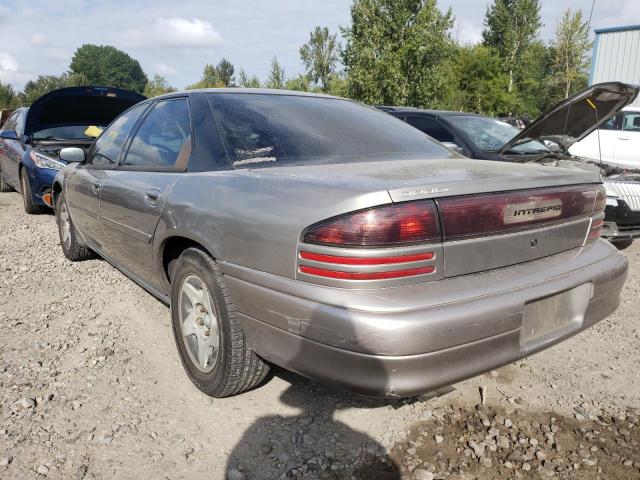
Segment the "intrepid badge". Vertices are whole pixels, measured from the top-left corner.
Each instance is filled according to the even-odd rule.
[[[534,221],[538,220],[555,218],[560,216],[562,211],[562,203],[560,199],[544,199],[525,203],[508,205],[504,211],[504,223],[509,224]]]

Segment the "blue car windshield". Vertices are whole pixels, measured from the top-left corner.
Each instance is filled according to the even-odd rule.
[[[347,100],[316,96],[239,93],[216,93],[209,96],[225,148],[228,161],[236,168],[253,168],[332,163],[350,163],[381,160],[430,159],[457,157],[449,150],[411,126],[381,111]]]
[[[471,115],[452,115],[447,117],[448,121],[464,133],[475,145],[480,150],[492,152],[499,150],[519,133],[519,129],[507,123],[500,120],[486,117]],[[529,140],[512,148],[513,152],[523,154],[546,153],[550,151],[544,144],[536,140]]]
[[[74,125],[72,126],[63,126],[44,129],[34,132],[33,137],[36,140],[92,140],[95,138],[84,133],[90,125]]]

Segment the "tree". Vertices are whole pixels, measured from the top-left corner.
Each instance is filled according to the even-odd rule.
[[[342,30],[346,45],[343,55],[349,96],[367,103],[409,105],[424,107],[437,107],[443,104],[446,79],[445,63],[455,53],[455,46],[449,34],[453,24],[453,15],[450,9],[444,14],[438,9],[436,0],[355,0],[351,8],[352,25]]]
[[[170,86],[165,78],[158,74],[155,74],[152,80],[149,81],[146,86],[143,93],[146,97],[150,98],[167,93],[173,92],[177,90],[174,87]]]
[[[4,84],[0,81],[0,109],[9,108],[13,108],[18,106],[18,99],[15,91],[12,85],[8,84]]]
[[[279,63],[276,56],[274,56],[271,62],[271,68],[269,76],[266,83],[266,88],[279,89],[283,89],[285,86],[285,71]]]
[[[302,74],[297,77],[291,78],[286,81],[284,88],[288,90],[301,91],[310,91],[311,87],[309,77],[306,75]]]
[[[142,93],[148,80],[138,61],[134,59],[126,53],[112,46],[85,44],[76,50],[70,65],[70,72],[77,75],[83,75],[89,84],[122,88]]]
[[[541,26],[539,0],[494,0],[493,4],[488,7],[485,16],[485,29],[483,33],[483,45],[496,49],[502,59],[504,68],[509,75],[508,92],[512,92],[518,78],[522,78],[518,67],[523,55],[536,37]]]
[[[453,64],[453,73],[455,80],[453,101],[449,108],[462,111],[468,111],[491,116],[498,116],[514,111],[517,101],[514,93],[506,91],[510,77],[501,69],[501,60],[496,51],[482,45],[474,45],[460,48]]]
[[[230,62],[227,59],[223,58],[216,67],[216,71],[219,81],[226,87],[231,87],[235,86],[235,82],[234,73],[235,72],[234,65]]]
[[[26,106],[30,105],[39,97],[51,91],[67,87],[86,85],[90,83],[82,74],[68,74],[66,73],[58,76],[50,75],[40,75],[35,80],[31,80],[27,82],[23,90],[19,95],[20,103]]]
[[[300,56],[310,80],[321,85],[322,91],[326,93],[329,91],[329,84],[331,77],[335,70],[338,59],[338,55],[339,45],[336,40],[337,34],[330,35],[328,27],[321,28],[317,26],[314,31],[310,33],[310,40],[300,48]]]
[[[220,79],[216,67],[210,64],[206,64],[203,70],[203,74],[201,80],[194,84],[187,86],[187,89],[216,88],[225,87]]]
[[[564,99],[574,92],[576,84],[586,84],[586,71],[588,64],[588,53],[591,47],[589,39],[589,28],[588,23],[583,21],[582,11],[578,10],[574,14],[569,7],[564,13],[561,21],[556,28],[556,36],[552,43],[554,51],[554,81],[563,87]]]
[[[254,75],[250,77],[247,74],[242,68],[238,75],[238,86],[245,88],[261,88],[261,83],[258,77]]]

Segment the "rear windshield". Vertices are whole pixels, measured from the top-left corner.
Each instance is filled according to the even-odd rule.
[[[229,161],[235,168],[253,168],[330,163],[349,163],[385,159],[419,159],[451,158],[453,153],[412,127],[385,113],[347,100],[289,95],[216,93],[209,95]]]

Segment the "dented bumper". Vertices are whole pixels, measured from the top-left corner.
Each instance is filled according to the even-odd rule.
[[[383,289],[353,290],[320,286],[263,273],[226,263],[221,264],[248,340],[258,354],[267,360],[310,377],[373,396],[410,396],[433,390],[507,364],[557,343],[587,328],[606,317],[618,307],[620,295],[627,273],[627,260],[603,240],[590,245],[522,264],[428,283]],[[542,335],[532,335],[528,330],[543,328],[528,317],[553,318],[556,313],[558,322]]]

